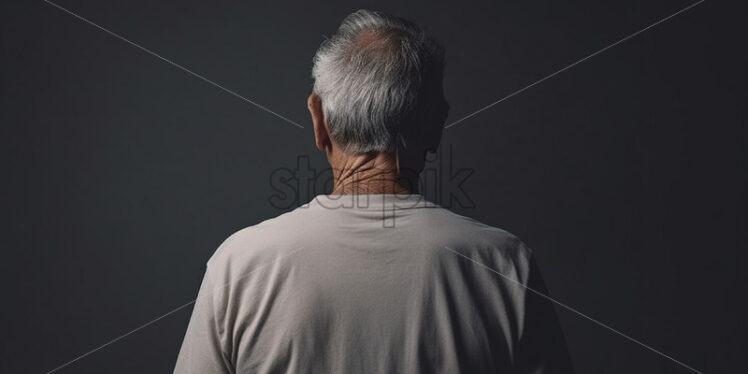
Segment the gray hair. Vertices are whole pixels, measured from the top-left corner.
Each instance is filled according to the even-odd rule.
[[[442,73],[444,65],[444,49],[440,44],[426,34],[416,25],[406,20],[377,11],[359,10],[345,17],[336,33],[324,41],[316,53],[313,67],[314,91],[320,98],[331,136],[346,152],[355,153],[378,152],[394,152],[401,142],[404,146],[407,138],[430,131],[440,131],[444,121],[424,120],[426,111],[444,111],[446,116],[446,109],[434,106],[442,103]],[[424,129],[426,125],[437,129]]]

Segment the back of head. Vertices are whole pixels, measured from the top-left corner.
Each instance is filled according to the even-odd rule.
[[[377,11],[359,10],[346,17],[335,34],[324,42],[315,55],[313,71],[314,91],[320,98],[332,139],[347,153],[394,152],[400,147],[407,147],[409,143],[419,143],[427,149],[437,147],[448,108],[442,92],[442,82],[444,63],[444,48],[412,22]]]

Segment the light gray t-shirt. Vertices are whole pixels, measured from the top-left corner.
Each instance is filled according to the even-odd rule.
[[[529,250],[522,241],[510,233],[453,213],[425,200],[419,195],[319,195],[306,205],[231,235],[209,260],[174,373],[566,373],[572,371],[563,337],[551,302],[525,288],[546,292]]]

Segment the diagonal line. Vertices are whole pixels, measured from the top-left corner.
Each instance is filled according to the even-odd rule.
[[[565,304],[550,297],[543,293],[533,289],[516,280],[497,271],[492,268],[481,263],[465,255],[445,246],[444,248],[457,255],[472,262],[477,265],[510,281],[526,289],[531,292],[548,300],[584,318],[594,323],[643,347],[682,366],[698,374],[702,374],[702,372],[697,370],[690,366],[669,356],[662,352],[630,336],[611,327],[606,324],[595,319]]]
[[[171,315],[195,303],[198,299],[195,299],[176,308],[146,323],[99,346],[47,372],[46,374],[51,374],[102,349],[119,341],[134,333],[147,327],[166,317]],[[213,289],[205,295],[199,295],[202,297],[213,294],[213,293],[249,276],[255,271],[268,266],[303,249],[303,247],[301,247],[277,258],[271,262],[256,267],[242,276],[236,279],[226,283]]]
[[[504,101],[553,77],[589,59],[648,30],[653,27],[666,21],[700,4],[706,0],[700,0],[644,28],[621,39],[616,42],[605,47],[581,59],[576,61],[553,73],[544,77],[539,80],[512,93],[470,114],[455,121],[444,127],[445,130],[460,123],[467,119],[472,117]]]
[[[223,86],[197,73],[150,50],[126,38],[103,27],[67,9],[48,0],[43,0],[47,3],[95,27],[131,45],[177,68],[216,87],[261,109],[299,128],[305,128],[302,125],[262,105],[239,94],[234,91]]]
[[[47,374],[53,373],[69,365],[94,353],[97,351],[117,342],[134,333],[166,317],[195,303],[197,299],[195,299],[170,311],[169,312],[150,321],[118,337],[109,341],[106,343],[86,353],[81,355],[76,358],[61,365],[47,372]]]

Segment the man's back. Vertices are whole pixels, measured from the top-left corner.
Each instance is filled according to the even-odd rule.
[[[303,207],[233,234],[211,257],[175,372],[202,373],[226,372],[247,373],[379,373],[567,372],[571,370],[552,306],[545,299],[527,290],[546,291],[535,269],[529,249],[513,234],[458,215],[425,201],[420,195],[321,195]]]

